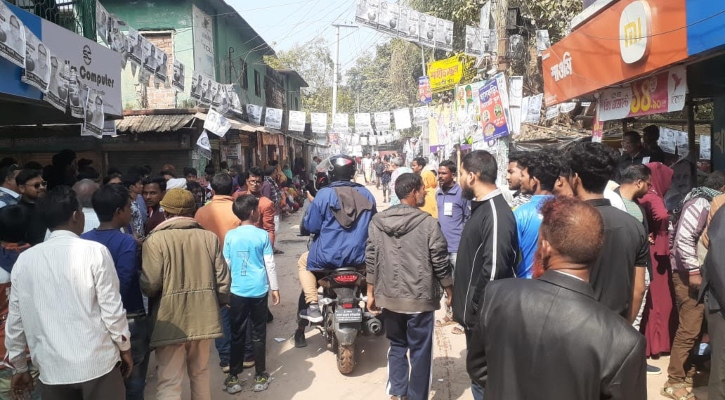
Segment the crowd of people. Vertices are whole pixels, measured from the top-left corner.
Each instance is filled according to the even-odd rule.
[[[193,399],[211,399],[209,360],[212,342],[218,352],[227,394],[243,390],[239,376],[244,368],[254,368],[253,391],[265,391],[271,382],[266,363],[266,325],[274,318],[269,307],[281,303],[275,258],[280,216],[309,200],[300,230],[311,237],[309,249],[298,261],[300,288],[295,347],[306,347],[306,327],[323,322],[316,283],[328,271],[351,266],[366,274],[368,311],[382,316],[389,347],[387,391],[392,400],[420,400],[429,398],[434,331],[448,326],[466,338],[466,365],[475,399],[561,398],[566,399],[647,399],[646,374],[662,373],[646,360],[670,353],[668,379],[659,394],[675,400],[691,400],[694,381],[710,364],[709,399],[725,399],[725,272],[725,257],[715,245],[724,234],[725,173],[715,171],[674,202],[668,195],[676,167],[651,159],[660,156],[651,142],[644,148],[636,131],[625,134],[624,157],[601,143],[581,142],[564,151],[536,151],[510,154],[506,189],[497,185],[497,161],[488,151],[470,151],[459,164],[446,160],[431,166],[425,158],[414,158],[409,168],[400,156],[356,159],[342,155],[314,160],[309,169],[298,160],[293,171],[286,167],[206,169],[201,179],[193,168],[185,168],[179,177],[171,164],[154,174],[145,167],[109,171],[101,183],[87,162],[82,175],[70,151],[63,152],[46,171],[5,159],[0,164],[0,309],[5,359],[0,367],[0,398],[87,399],[143,399],[150,352],[154,350],[158,369],[157,399],[180,399],[183,376],[188,375]],[[301,189],[324,170],[328,183],[308,194]],[[391,206],[379,213],[370,185],[383,190],[383,200]],[[433,315],[443,305],[446,311],[438,321]]]

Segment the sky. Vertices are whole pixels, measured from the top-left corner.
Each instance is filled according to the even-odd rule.
[[[357,0],[266,0],[261,2],[249,0],[226,0],[257,32],[276,51],[287,50],[297,44],[304,44],[319,37],[323,38],[329,43],[331,55],[334,59],[335,28],[330,25],[334,23],[354,24],[355,11]],[[367,50],[373,49],[376,43],[383,43],[389,39],[386,34],[376,32],[369,28],[360,26],[356,29],[340,28],[340,68],[343,73],[355,64],[355,60]]]

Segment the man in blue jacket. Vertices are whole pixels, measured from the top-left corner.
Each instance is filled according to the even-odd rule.
[[[371,192],[362,185],[352,182],[356,171],[354,158],[343,155],[329,157],[327,169],[332,184],[318,191],[303,220],[305,229],[311,234],[315,236],[309,250],[306,270],[299,270],[299,276],[308,309],[300,311],[300,317],[314,323],[322,323],[322,315],[318,304],[317,283],[314,272],[333,270],[344,267],[365,268],[365,252],[368,236],[368,227],[373,216],[376,212],[376,202]]]

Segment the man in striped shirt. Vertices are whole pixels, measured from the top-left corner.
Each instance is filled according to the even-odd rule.
[[[22,253],[13,267],[9,311],[6,324],[6,361],[14,371],[12,388],[18,398],[32,388],[32,379],[28,371],[26,346],[33,355],[33,362],[39,367],[43,399],[58,400],[84,399],[122,400],[126,397],[123,376],[128,377],[133,369],[129,328],[121,298],[118,279],[110,252],[102,244],[79,239],[84,227],[84,215],[74,192],[68,186],[59,186],[49,192],[38,208],[42,220],[52,232],[48,240]]]

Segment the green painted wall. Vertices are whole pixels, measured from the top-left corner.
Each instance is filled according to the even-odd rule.
[[[128,1],[118,0],[102,0],[102,3],[107,10],[120,18],[133,28],[140,31],[172,31],[172,36],[174,52],[174,57],[184,64],[187,70],[185,87],[190,88],[194,61],[193,55],[192,8],[191,2],[167,0],[140,0],[131,5]],[[137,109],[141,108],[137,94],[138,87],[138,71],[136,77],[132,76],[130,63],[122,72],[122,96],[125,109]],[[177,104],[181,107],[189,98],[188,93],[178,93],[177,98]],[[153,85],[147,90],[154,90]]]

